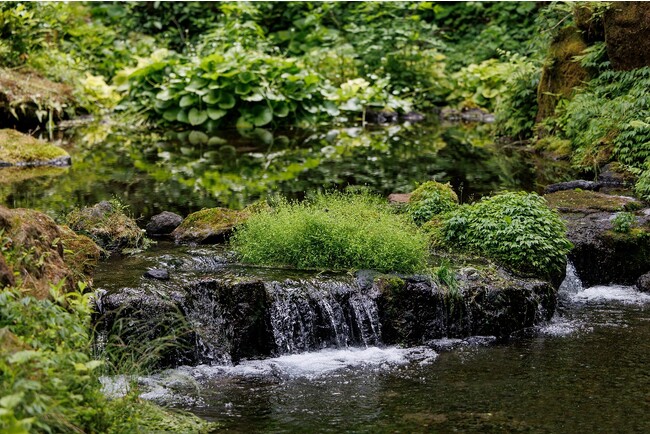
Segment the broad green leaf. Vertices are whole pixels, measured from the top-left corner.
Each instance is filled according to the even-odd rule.
[[[238,118],[238,119],[236,123],[236,128],[241,130],[252,129],[254,126],[253,121],[248,118],[244,115],[243,115]]]
[[[274,136],[271,132],[265,129],[260,128],[256,128],[253,133],[257,137],[261,140],[264,144],[269,145],[273,143]]]
[[[197,109],[198,108],[193,108],[189,111],[188,116],[188,118],[191,125],[195,126],[200,125],[205,122],[208,118],[208,115],[206,111],[202,111]]]
[[[222,90],[220,94],[219,104],[218,104],[220,108],[225,109],[230,109],[234,107],[236,103],[235,97],[231,94],[227,92]]]
[[[219,100],[219,94],[217,91],[213,90],[208,93],[202,97],[203,101],[209,104],[216,104]]]
[[[176,107],[163,112],[163,118],[168,121],[176,121],[178,115],[181,110],[180,108]]]
[[[39,352],[32,350],[23,350],[25,351],[20,351],[13,354],[7,359],[9,363],[18,363],[18,364],[26,362],[39,357]]]
[[[209,107],[211,108],[207,108],[207,113],[210,119],[215,120],[217,120],[221,118],[227,114],[227,110],[222,110]]]
[[[279,101],[272,104],[273,108],[273,114],[278,117],[282,118],[287,116],[289,113],[289,105],[282,101]]]
[[[6,396],[0,398],[0,407],[6,408],[7,409],[11,409],[15,407],[20,403],[24,396],[24,392],[20,392],[18,393]]]
[[[189,120],[187,112],[184,110],[180,110],[177,115],[176,121],[184,123],[189,123]]]
[[[207,134],[204,133],[200,131],[192,131],[189,135],[189,142],[193,145],[198,145],[207,143],[209,139]]]
[[[189,85],[185,87],[185,90],[193,92],[196,92],[202,90],[208,83],[207,81],[198,77],[193,77]]]
[[[156,95],[156,98],[159,100],[164,101],[168,101],[174,98],[174,96],[170,93],[169,89],[164,89]]]
[[[183,108],[191,106],[193,106],[198,102],[198,98],[196,96],[192,95],[186,95],[181,98],[181,99],[179,103],[179,106]]]
[[[215,145],[223,145],[227,143],[228,142],[224,139],[220,137],[216,136],[213,136],[209,138],[208,145],[212,146]]]
[[[267,124],[272,121],[273,117],[273,112],[268,106],[264,105],[256,105],[251,111],[252,118],[252,122],[253,122],[255,126],[263,126]]]
[[[256,78],[255,74],[249,71],[244,71],[240,73],[238,77],[241,82],[244,83],[248,83],[252,81]]]
[[[242,100],[252,102],[258,102],[263,100],[264,96],[259,92],[255,90],[253,90],[249,95],[243,96],[241,98]]]
[[[252,88],[249,84],[245,83],[238,83],[235,87],[235,93],[241,95],[249,94]]]

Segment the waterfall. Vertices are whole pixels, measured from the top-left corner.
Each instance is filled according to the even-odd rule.
[[[564,280],[561,284],[559,288],[559,292],[569,294],[575,294],[583,290],[582,282],[577,274],[576,268],[570,260],[567,263],[566,272],[566,276]]]

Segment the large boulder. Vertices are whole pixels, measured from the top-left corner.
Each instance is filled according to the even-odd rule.
[[[126,215],[123,207],[116,203],[103,201],[93,206],[73,211],[67,215],[66,220],[70,228],[76,232],[88,235],[101,247],[109,252],[121,252],[146,248],[149,241],[144,235],[144,231],[140,229],[134,219]]]
[[[635,212],[635,224],[631,230],[620,232],[614,230],[613,221],[620,212],[638,210],[642,204],[632,197],[608,195],[590,191],[560,191],[545,196],[550,206],[557,208],[567,225],[567,236],[574,246],[569,256],[580,278],[585,286],[614,283],[627,284],[634,284],[639,277],[650,269],[650,210],[640,210]]]
[[[0,232],[2,236],[0,243],[0,287],[19,285],[28,290],[34,296],[42,299],[49,296],[51,285],[62,284],[64,289],[73,290],[79,281],[89,281],[99,256],[99,249],[90,239],[59,226],[48,216],[37,211],[25,209],[8,209],[0,206]]]
[[[246,211],[240,211],[217,207],[206,209],[193,213],[186,217],[178,227],[171,234],[176,243],[188,243],[203,244],[223,242],[232,234],[234,227],[244,222],[251,215]]]
[[[182,222],[183,218],[178,214],[166,211],[165,211],[152,217],[145,227],[147,235],[152,236],[163,236],[171,234]]]
[[[604,14],[604,30],[608,56],[613,68],[617,70],[628,70],[650,66],[650,4],[645,2],[632,1],[630,2],[612,2]]]

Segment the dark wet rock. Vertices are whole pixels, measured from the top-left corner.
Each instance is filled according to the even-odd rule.
[[[572,180],[574,181],[562,182],[550,185],[545,188],[545,194],[553,193],[559,191],[572,190],[576,189],[589,190],[598,190],[601,186],[601,184],[593,181],[579,180]]]
[[[142,280],[139,288],[127,288],[98,299],[98,311],[102,313],[102,329],[126,334],[125,342],[136,343],[164,336],[175,324],[184,340],[160,360],[160,366],[174,366],[180,363],[235,363],[242,359],[265,357],[337,347],[389,344],[419,345],[431,340],[443,337],[465,338],[472,335],[493,335],[503,338],[514,332],[549,319],[555,308],[555,289],[548,283],[532,279],[517,278],[491,265],[478,269],[463,269],[458,274],[458,287],[456,292],[436,283],[429,276],[403,276],[387,275],[368,270],[359,271],[353,276],[347,274],[292,272],[281,270],[238,269],[234,271],[221,270],[203,277],[184,278],[177,273],[168,281]],[[127,330],[119,329],[119,322],[137,325]],[[146,336],[137,337],[137,329],[142,329]]]
[[[163,212],[152,217],[145,227],[148,236],[162,236],[171,234],[182,222],[183,218],[179,215],[168,211],[163,211]]]
[[[126,215],[120,207],[106,201],[102,201],[94,206],[76,210],[66,216],[66,220],[69,226],[73,231],[87,235],[102,248],[109,252],[122,252],[131,249],[141,249],[146,247],[148,241],[134,219]]]
[[[650,3],[635,1],[637,2],[613,2],[605,11],[603,23],[608,57],[614,69],[619,70],[628,70],[650,66]]]
[[[157,280],[169,280],[170,276],[168,270],[162,269],[152,269],[147,271],[144,275],[144,277]]]
[[[209,208],[191,214],[185,218],[182,223],[171,233],[176,243],[195,243],[200,244],[217,243],[225,241],[231,234],[235,226],[244,222],[250,215],[248,211],[240,211],[223,208]]]
[[[650,293],[650,272],[649,272],[642,275],[637,279],[636,284],[637,287],[639,291],[643,292]]]
[[[28,290],[31,295],[42,299],[50,296],[50,286],[61,283],[64,290],[75,289],[78,281],[89,281],[99,255],[99,248],[85,237],[74,234],[66,228],[59,226],[48,216],[37,211],[26,209],[10,209],[0,206],[0,232],[2,232],[3,246],[7,253],[3,253],[0,262],[0,285],[12,285],[20,282],[22,287]],[[21,258],[20,263],[16,262],[15,258]]]
[[[372,110],[367,110],[365,116],[365,121],[369,123],[380,124],[398,122],[399,116],[397,112],[386,110],[378,110],[380,111]]]
[[[634,284],[639,276],[650,269],[650,217],[643,211],[636,212],[636,221],[634,227],[627,233],[620,233],[613,230],[612,221],[620,211],[637,209],[641,204],[633,198],[586,191],[560,191],[545,196],[552,207],[558,209],[567,226],[567,236],[574,246],[569,255],[579,277],[585,286],[614,283],[625,284]]]
[[[600,185],[600,190],[604,192],[625,190],[631,188],[636,182],[635,176],[624,169],[617,163],[609,163],[602,168],[600,173],[598,176],[598,182]]]
[[[419,122],[425,120],[425,116],[423,114],[415,112],[410,112],[400,116],[400,120],[404,121],[413,122]]]
[[[493,114],[489,113],[477,108],[465,108],[461,110],[446,107],[440,111],[440,118],[444,120],[451,121],[477,122],[490,123],[494,122],[495,118]]]

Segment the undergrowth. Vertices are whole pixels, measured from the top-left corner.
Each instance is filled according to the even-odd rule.
[[[426,238],[406,216],[396,214],[382,199],[366,194],[332,193],[317,195],[302,203],[280,200],[272,211],[256,213],[235,233],[231,243],[243,262],[267,265],[285,265],[301,268],[336,269],[372,269],[384,272],[401,272],[410,273],[423,270],[426,266],[427,248]]]

